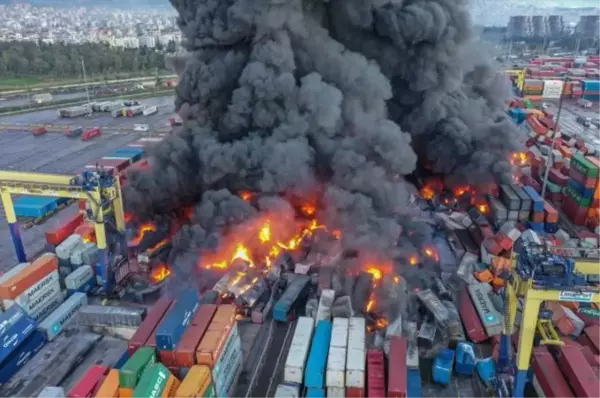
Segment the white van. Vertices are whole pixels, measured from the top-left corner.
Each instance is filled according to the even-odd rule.
[[[134,124],[134,131],[146,132],[149,131],[149,125],[147,124]]]

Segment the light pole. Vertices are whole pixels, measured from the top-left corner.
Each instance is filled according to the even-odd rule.
[[[549,170],[553,156],[553,152],[556,139],[561,133],[554,131],[559,129],[559,124],[564,95],[564,89],[568,80],[567,78],[563,83],[559,99],[558,107],[555,124],[555,129],[553,129],[553,138],[552,138],[550,151],[547,157],[545,165],[545,171],[541,193],[542,198],[544,198],[549,174]]]
[[[85,83],[87,99],[88,103],[88,116],[91,116],[92,112],[91,105],[89,90],[87,80],[86,74],[84,60],[82,56],[81,61],[83,71],[84,83]]]

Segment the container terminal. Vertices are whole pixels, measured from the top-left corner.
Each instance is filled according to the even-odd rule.
[[[330,229],[315,216],[315,202],[298,204],[292,219],[278,213],[230,230],[219,250],[192,259],[175,255],[173,237],[189,218],[185,208],[169,224],[139,219],[128,208],[123,192],[132,170],[143,172],[154,162],[150,151],[181,123],[167,99],[139,104],[115,102],[1,118],[0,192],[3,206],[0,335],[5,343],[0,349],[0,395],[54,397],[190,397],[194,396],[277,397],[600,396],[600,308],[598,254],[600,184],[599,144],[583,117],[595,121],[583,99],[597,103],[598,81],[552,78],[552,84],[543,81],[534,67],[507,71],[514,81],[515,97],[506,104],[506,111],[528,140],[522,150],[512,154],[513,184],[490,184],[486,187],[446,186],[439,176],[419,172],[411,177],[418,189],[410,198],[431,227],[432,235],[399,264],[365,261],[342,252],[339,231]],[[201,287],[176,286],[176,263],[193,263],[202,277]],[[258,193],[240,190],[238,196],[252,205],[261,199]],[[558,121],[555,100],[557,87],[566,115]],[[555,65],[573,60],[533,60],[532,65]],[[598,68],[598,58],[589,57],[585,62]]]

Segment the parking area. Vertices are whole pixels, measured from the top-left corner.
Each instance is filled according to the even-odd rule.
[[[168,123],[168,119],[174,114],[174,97],[170,96],[149,98],[139,100],[140,105],[149,106],[157,106],[158,112],[149,116],[121,117],[113,118],[109,112],[95,113],[90,117],[84,116],[73,118],[59,118],[57,109],[53,109],[38,111],[22,114],[6,116],[0,117],[0,124],[42,124],[58,126],[81,126],[85,128],[95,127],[118,128],[131,128],[133,131],[133,124],[148,124],[151,128],[164,128]],[[127,97],[120,99],[112,99],[106,101],[112,101],[127,100]]]
[[[597,103],[591,109],[585,109],[579,106],[575,102],[568,100],[563,102],[559,123],[564,132],[568,134],[580,137],[589,145],[596,149],[596,153],[600,153],[600,130],[595,126],[586,127],[576,121],[578,116],[587,117],[591,118],[593,120],[599,117],[600,115],[597,111]],[[558,110],[557,105],[555,104],[549,104],[548,110],[556,115]]]

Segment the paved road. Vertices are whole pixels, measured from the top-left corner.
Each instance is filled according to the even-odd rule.
[[[580,137],[588,144],[600,151],[600,143],[599,130],[595,126],[585,127],[576,121],[577,116],[589,117],[593,119],[600,116],[596,109],[597,109],[597,105],[590,109],[584,109],[578,106],[573,101],[567,100],[563,102],[559,124],[564,132],[573,135]],[[548,110],[556,115],[558,110],[556,104],[549,104]]]
[[[63,134],[67,128],[75,128],[81,126],[85,128],[100,127],[103,132],[109,132],[117,134],[124,133],[134,133],[133,129],[130,127],[121,126],[87,125],[74,123],[70,124],[57,125],[53,124],[42,124],[0,124],[0,131],[15,132],[31,131],[32,130],[39,127],[45,127],[48,131],[48,133],[58,133]],[[163,127],[153,127],[145,133],[163,134],[167,134],[171,131],[170,127],[165,126]]]

